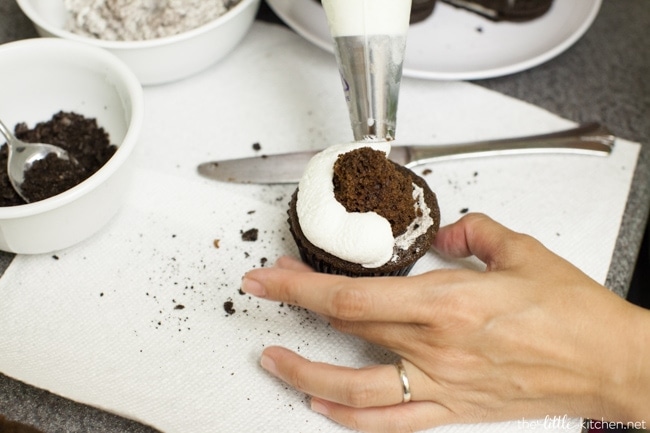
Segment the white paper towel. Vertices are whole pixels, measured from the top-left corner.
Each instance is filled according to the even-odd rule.
[[[181,82],[145,89],[146,119],[140,147],[136,155],[138,167],[134,187],[123,210],[102,232],[80,245],[53,254],[17,257],[0,280],[0,372],[73,399],[136,419],[170,433],[233,432],[247,431],[324,432],[348,431],[309,410],[308,398],[268,375],[258,365],[260,351],[267,345],[282,344],[312,359],[354,366],[394,361],[392,354],[355,338],[337,333],[318,317],[302,309],[252,298],[239,293],[240,278],[247,269],[271,264],[280,254],[296,254],[286,223],[286,208],[293,186],[232,185],[203,179],[196,174],[196,165],[204,161],[321,147],[351,139],[347,111],[334,58],[284,28],[256,22],[243,44],[225,60],[201,74]],[[427,165],[433,171],[425,177],[439,197],[443,224],[455,221],[465,209],[484,212],[514,229],[530,233],[600,282],[605,280],[639,150],[639,145],[619,139],[611,157],[544,155],[476,159]],[[569,122],[533,106],[467,83],[403,80],[397,131],[399,142],[442,143],[549,132],[572,126]],[[580,432],[579,419],[553,419],[439,427],[435,432]],[[466,266],[466,262],[449,263],[430,253],[414,267],[415,274],[446,266]],[[258,229],[257,241],[243,241],[242,232]],[[229,314],[224,307],[229,301],[236,312]],[[253,150],[253,143],[260,143],[262,151]]]

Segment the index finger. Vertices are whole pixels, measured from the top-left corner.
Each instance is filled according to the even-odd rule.
[[[242,282],[242,291],[259,297],[300,306],[323,315],[347,321],[367,321],[417,323],[431,314],[426,308],[426,297],[432,296],[432,291],[426,288],[434,283],[430,274],[426,279],[421,276],[407,277],[379,277],[353,278],[327,274],[275,268],[257,268],[246,273]]]

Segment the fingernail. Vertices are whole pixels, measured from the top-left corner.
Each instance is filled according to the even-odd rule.
[[[242,285],[241,287],[243,292],[250,294],[257,297],[262,297],[260,298],[266,297],[266,290],[262,284],[255,280],[248,278],[244,277],[242,281]]]
[[[325,405],[320,401],[312,398],[311,403],[311,409],[315,412],[325,416],[329,416],[329,410],[326,405]]]
[[[278,376],[277,372],[277,368],[274,360],[270,357],[266,355],[262,355],[261,358],[260,362],[262,367],[273,375]]]

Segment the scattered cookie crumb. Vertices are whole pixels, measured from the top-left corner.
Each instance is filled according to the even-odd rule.
[[[59,256],[55,255],[52,255],[52,258],[55,260],[59,260]]]
[[[257,142],[253,144],[252,147],[254,151],[260,151],[261,149],[261,144],[258,142]]]
[[[257,228],[253,228],[241,233],[241,236],[243,241],[247,241],[249,242],[253,241],[257,241],[258,237],[259,230]]]
[[[213,246],[218,249],[220,246],[220,239],[214,239],[213,242]]]
[[[179,304],[174,307],[174,310],[182,310],[186,307],[184,306],[185,305]]]
[[[431,174],[432,172],[432,170],[428,168],[422,171],[422,175],[426,176],[427,175]]]
[[[467,208],[462,208],[460,211],[461,214],[465,214],[469,212],[469,208],[465,207]]]
[[[236,311],[234,308],[234,303],[231,301],[233,300],[227,300],[223,305],[225,312],[229,315],[231,315],[235,313]]]

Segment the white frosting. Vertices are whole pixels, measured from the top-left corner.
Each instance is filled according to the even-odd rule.
[[[332,37],[353,36],[368,34],[383,35],[406,35],[408,30],[412,0],[321,0],[327,16]]]
[[[388,142],[359,142],[332,146],[314,156],[308,164],[299,185],[296,209],[302,231],[310,242],[329,253],[342,259],[370,268],[379,267],[396,258],[393,253],[395,249],[408,249],[415,239],[429,228],[434,223],[424,200],[423,190],[414,184],[413,196],[416,201],[414,206],[422,210],[423,215],[411,224],[405,233],[394,239],[389,221],[375,212],[348,212],[342,204],[337,201],[334,195],[333,176],[333,167],[339,155],[361,147],[369,147],[389,155],[390,149]]]

